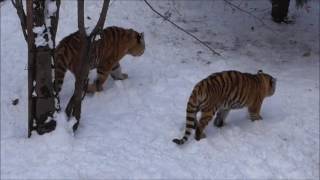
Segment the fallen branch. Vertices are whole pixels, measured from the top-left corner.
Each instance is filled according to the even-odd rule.
[[[165,20],[169,22],[173,25],[180,30],[184,32],[195,39],[203,45],[207,47],[212,53],[216,55],[221,56],[221,54],[217,52],[204,42],[202,41],[194,35],[191,33],[180,27],[180,26],[173,22],[169,19],[160,13],[152,7],[153,6],[149,4],[147,0],[144,0],[144,1],[152,11],[153,11]]]
[[[272,28],[265,24],[263,20],[250,12],[243,9],[227,0],[223,0],[224,2],[240,11],[249,15],[260,22],[260,23],[268,29],[272,31],[273,32],[275,32]]]

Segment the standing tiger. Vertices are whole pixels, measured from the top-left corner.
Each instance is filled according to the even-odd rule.
[[[276,86],[276,79],[260,70],[255,74],[243,73],[236,71],[225,71],[212,74],[195,85],[188,102],[186,111],[187,115],[186,120],[186,126],[185,133],[182,139],[173,139],[173,142],[177,144],[182,144],[188,140],[188,136],[190,136],[192,129],[195,129],[195,138],[198,142],[201,138],[205,138],[204,129],[212,118],[217,113],[214,123],[215,127],[223,127],[225,119],[231,109],[237,109],[245,107],[248,107],[250,119],[253,121],[263,119],[260,115],[260,111],[262,103],[265,97],[271,96],[274,94]],[[195,119],[198,112],[201,112],[201,117],[199,122]]]
[[[144,53],[145,47],[144,35],[135,31],[132,29],[126,29],[118,27],[108,27],[102,31],[100,38],[93,42],[93,52],[90,56],[90,68],[92,69],[97,68],[97,78],[93,84],[88,85],[87,90],[89,92],[101,91],[104,83],[110,74],[113,79],[122,80],[128,78],[127,74],[121,72],[121,68],[119,62],[127,53],[133,56],[140,56]],[[74,75],[76,68],[79,64],[82,46],[81,38],[78,31],[62,39],[55,51],[54,57],[55,61],[55,81],[54,85],[56,93],[60,92],[64,77],[68,68]]]

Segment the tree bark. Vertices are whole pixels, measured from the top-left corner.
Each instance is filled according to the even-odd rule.
[[[23,33],[28,45],[28,137],[31,137],[31,130],[36,130],[40,135],[51,131],[55,129],[56,123],[53,117],[55,110],[55,105],[52,78],[52,51],[53,47],[50,47],[50,40],[55,46],[55,37],[59,16],[58,16],[60,4],[60,0],[52,0],[48,1],[42,0],[30,0],[26,1],[27,9],[26,7],[27,13],[24,12],[22,0],[11,0],[16,10],[21,22],[21,26]],[[46,2],[56,2],[57,10],[53,16],[46,17],[48,12],[45,12]],[[51,23],[47,29],[46,18],[51,18]],[[39,42],[39,40],[46,40],[42,44],[38,42],[36,43],[36,37]]]
[[[82,44],[83,43],[82,47],[80,64],[75,71],[76,80],[74,93],[69,102],[65,111],[70,120],[71,116],[75,117],[77,122],[73,126],[73,131],[76,131],[79,125],[80,120],[81,116],[81,106],[82,100],[85,95],[88,80],[88,76],[90,68],[90,55],[92,51],[92,44],[96,36],[102,32],[103,27],[106,17],[109,5],[110,0],[104,0],[103,5],[102,11],[101,11],[99,19],[95,27],[92,32],[88,35],[85,30],[84,17],[84,0],[78,0],[78,26]]]

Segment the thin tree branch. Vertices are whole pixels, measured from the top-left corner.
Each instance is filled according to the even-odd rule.
[[[90,36],[93,36],[97,34],[97,32],[101,31],[104,25],[104,24],[106,17],[109,6],[110,0],[104,0],[102,11],[101,11],[99,19],[94,29],[93,30],[90,34]]]
[[[233,7],[242,12],[247,14],[257,20],[264,26],[268,29],[272,31],[273,32],[275,32],[272,28],[265,24],[263,20],[252,13],[248,11],[243,9],[236,5],[232,3],[228,0],[223,0],[223,1],[232,7]]]
[[[16,0],[11,0],[12,3],[15,8],[17,8],[16,3],[14,1]]]
[[[153,8],[151,4],[146,0],[144,0],[144,1],[151,10],[153,11],[165,20],[169,22],[177,28],[187,34],[195,39],[203,45],[207,47],[212,53],[216,55],[221,56],[221,54],[217,52],[204,42],[202,41],[194,35],[191,33],[180,27],[180,26],[173,22],[169,19],[163,15]]]
[[[59,16],[59,12],[60,8],[61,0],[54,0],[56,1],[56,5],[57,9],[55,14],[53,15],[55,16],[50,17],[51,21],[51,28],[50,26],[51,37],[53,44],[53,49],[54,49],[56,45],[55,44],[55,39],[58,26]]]
[[[26,18],[26,14],[23,8],[23,5],[22,0],[11,0],[12,3],[15,8],[16,8],[18,16],[20,20],[22,30],[25,40],[28,41],[27,30]]]

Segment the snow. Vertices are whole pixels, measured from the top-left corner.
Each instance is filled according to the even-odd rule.
[[[51,16],[55,16],[55,14],[57,10],[56,2],[55,1],[47,0],[46,1],[46,5],[47,13],[49,17]]]
[[[35,97],[37,96],[35,89],[32,94],[32,96],[36,96]]]
[[[100,13],[102,9],[103,1],[92,2],[88,1],[84,1],[84,20],[86,35],[89,36],[93,30],[97,23],[100,16]],[[108,16],[108,14],[106,20],[107,22]],[[109,3],[112,4],[112,1]],[[77,4],[76,2],[75,4]]]
[[[53,15],[54,17],[57,10],[56,3],[55,1],[46,0],[45,3],[45,25],[43,25],[39,27],[34,27],[32,31],[38,35],[35,38],[35,43],[36,47],[44,46],[48,45],[50,47],[48,48],[53,48],[53,44],[50,33],[47,33],[50,31],[45,31],[47,27],[48,30],[51,26],[51,18]],[[49,36],[48,37],[48,40],[44,39],[45,35]]]
[[[41,26],[37,26],[33,28],[33,32],[37,34],[42,34],[45,30],[45,26],[43,25]]]
[[[35,43],[36,47],[44,46],[49,45],[50,48],[54,47],[53,46],[53,44],[51,40],[51,36],[46,30],[45,32],[46,28],[45,25],[41,25],[43,26],[37,26],[33,28],[33,31],[36,35],[35,39]],[[48,41],[43,37],[47,34],[49,37],[49,41]],[[50,22],[49,23],[50,25]]]
[[[6,1],[1,4],[1,28],[1,48],[1,179],[157,179],[319,179],[319,1],[310,1],[309,11],[296,9],[293,2],[290,9],[290,17],[295,19],[296,23],[291,25],[273,23],[270,19],[270,1],[232,1],[261,18],[273,31],[266,28],[258,21],[244,13],[234,10],[222,1],[149,1],[154,7],[174,21],[206,42],[214,49],[222,53],[222,57],[215,56],[203,46],[156,15],[141,1],[116,1],[111,2],[105,26],[115,25],[134,29],[145,34],[146,50],[142,57],[125,56],[121,62],[122,70],[129,74],[129,79],[122,81],[108,80],[104,86],[104,91],[84,98],[80,124],[75,135],[69,130],[74,120],[68,121],[63,112],[72,94],[74,86],[74,77],[68,72],[60,95],[62,111],[56,115],[57,123],[56,131],[41,136],[33,132],[32,137],[27,139],[27,71],[24,70],[27,63],[27,46],[24,40],[19,21],[10,1]],[[248,121],[246,110],[231,111],[226,121],[226,126],[220,129],[213,127],[211,122],[206,129],[207,138],[197,142],[192,138],[182,146],[175,145],[171,140],[182,136],[185,125],[185,111],[188,98],[194,85],[199,81],[212,73],[231,69],[254,73],[261,69],[277,78],[277,88],[274,96],[266,99],[262,107],[262,121],[254,122]],[[67,35],[77,30],[76,1],[63,1],[61,5],[60,19],[57,36],[57,42]],[[101,9],[101,1],[86,1],[87,12],[92,14],[99,13]],[[19,96],[19,105],[13,106],[11,100]],[[91,81],[95,75],[94,70],[90,75]]]
[[[38,35],[35,39],[35,43],[36,47],[45,46],[47,45],[47,42],[43,35],[42,33],[42,35]]]
[[[86,35],[89,36],[93,30],[94,28],[94,26],[87,26],[86,28],[85,26]]]
[[[98,36],[97,34],[94,40],[97,41],[101,39],[101,37],[98,33]]]

